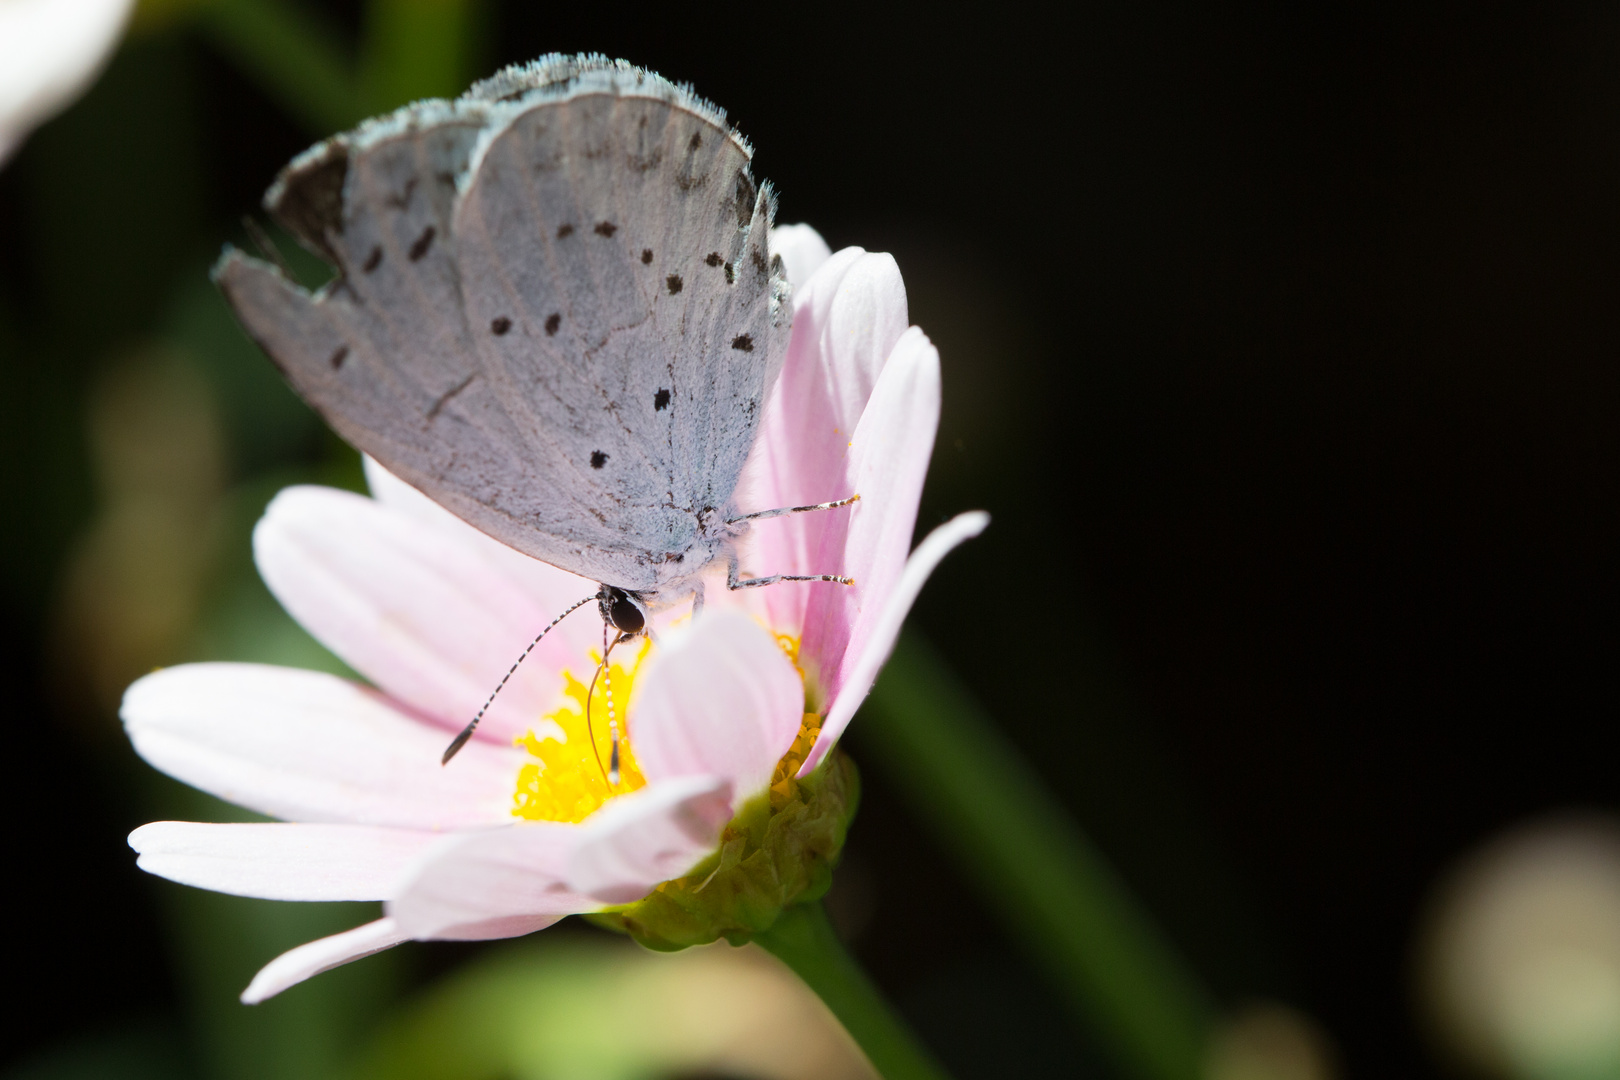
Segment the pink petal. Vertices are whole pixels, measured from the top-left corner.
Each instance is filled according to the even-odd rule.
[[[878,378],[908,325],[908,305],[904,284],[896,262],[888,253],[867,253],[852,264],[838,283],[836,293],[827,311],[820,349],[823,355],[824,375],[836,425],[846,434],[863,414]]]
[[[428,847],[443,838],[432,833],[370,826],[301,824],[156,822],[138,828],[129,836],[129,844],[139,855],[137,865],[143,870],[179,883],[235,895],[294,901],[366,901],[387,899],[403,870]]]
[[[961,543],[980,534],[989,522],[989,515],[982,511],[971,511],[959,515],[932,531],[912,554],[877,618],[873,621],[860,652],[849,666],[843,686],[828,713],[817,742],[797,775],[804,776],[813,770],[839,738],[868,692],[892,649],[906,615],[927,579],[945,555]]]
[[[760,433],[738,489],[737,505],[745,512],[830,501],[855,493],[848,460],[849,445],[876,382],[906,325],[907,309],[903,282],[892,256],[848,248],[830,257],[795,294],[795,322],[785,365],[767,404]],[[755,527],[747,570],[760,576],[778,573],[844,573],[842,566],[824,563],[824,553],[840,550],[849,511],[837,510],[759,522]],[[803,625],[806,598],[834,585],[785,584],[769,588],[762,597],[772,626],[794,633]]]
[[[536,634],[572,603],[592,594],[597,586],[501,546],[432,505],[412,513],[378,501],[333,489],[301,487],[284,490],[272,502],[254,533],[255,556],[263,578],[287,610],[319,640],[377,686],[455,730],[471,719]],[[563,685],[559,670],[588,668],[587,651],[600,634],[600,620],[588,609],[563,622],[538,646],[505,686],[480,725],[481,737],[502,744],[536,725],[540,716],[560,703]]]
[[[296,821],[341,822],[433,830],[509,822],[516,777],[526,755],[517,749],[472,742],[448,768],[438,764],[446,742],[443,728],[411,716],[379,693],[324,673],[249,664],[212,663],[185,665],[144,676],[127,690],[120,713],[137,752],[156,768],[216,796],[272,816]]]
[[[567,857],[582,836],[579,826],[550,822],[523,822],[496,829],[472,832],[448,838],[424,854],[403,877],[394,899],[387,906],[388,913],[411,937],[473,939],[525,934],[569,913],[592,910],[601,905],[570,891],[563,883]]]
[[[770,232],[769,247],[772,254],[782,258],[786,276],[795,289],[804,285],[815,270],[831,256],[831,250],[818,232],[807,224],[788,224],[775,226]]]
[[[297,984],[325,971],[384,950],[409,939],[409,935],[400,932],[392,919],[383,918],[348,931],[307,943],[283,954],[261,969],[241,995],[243,1004],[258,1004]]]
[[[501,916],[474,923],[463,923],[447,927],[432,936],[431,940],[476,941],[504,939],[523,936],[546,928],[558,922],[565,915],[577,912],[571,911],[560,914],[528,914]],[[590,905],[576,910],[582,911],[593,910],[597,905],[581,898],[580,903]]]
[[[803,720],[804,683],[771,634],[746,614],[716,609],[681,633],[668,635],[637,680],[630,715],[630,733],[639,766],[649,781],[686,776],[717,776],[729,779],[740,801],[766,788],[776,764],[791,746]]]
[[[567,881],[574,890],[608,904],[627,903],[646,895],[656,884],[685,874],[715,848],[721,831],[732,815],[731,785],[724,778],[693,776],[661,781],[610,801],[580,827],[582,835],[568,862]]]
[[[362,455],[363,471],[374,501],[389,510],[437,531],[461,546],[476,550],[479,557],[518,587],[541,598],[542,606],[552,603],[556,594],[569,597],[563,608],[598,588],[594,583],[523,554],[470,525],[420,491],[401,480],[368,455]],[[551,632],[569,639],[571,649],[582,650],[600,646],[600,621],[592,610],[580,609],[579,625],[563,624]]]
[[[487,540],[491,539],[435,502],[428,496],[397,477],[368,455],[362,455],[362,463],[367,485],[373,499],[391,509],[400,511],[439,528],[452,530],[463,529]]]
[[[841,478],[844,451],[885,362],[907,325],[907,305],[904,285],[892,256],[847,248],[827,259],[795,295],[793,332],[783,370],[771,395],[753,456],[769,459],[759,468],[765,487],[754,494],[772,501],[770,506],[743,506],[745,511],[823,501],[839,496],[825,493],[825,486]]]
[[[831,700],[837,696],[844,680],[842,673],[851,656],[860,652],[904,567],[939,419],[940,383],[938,352],[920,330],[912,327],[897,344],[856,430],[850,449],[852,484],[861,496],[844,521],[829,523],[817,561],[840,563],[841,571],[855,579],[854,587],[820,586],[808,599],[799,659]]]

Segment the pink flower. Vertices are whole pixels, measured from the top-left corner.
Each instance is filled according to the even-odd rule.
[[[802,226],[777,230],[772,243],[800,280],[791,348],[738,499],[745,510],[826,501],[859,492],[853,508],[758,522],[744,553],[746,570],[847,573],[857,585],[790,583],[716,597],[698,620],[666,619],[656,647],[620,646],[609,678],[594,690],[590,736],[582,712],[601,646],[601,623],[585,612],[558,625],[511,678],[473,739],[448,768],[438,756],[541,626],[596,585],[503,547],[368,462],[373,498],[316,487],[289,488],[272,501],[253,538],[260,573],[290,614],[373,685],[367,687],[325,674],[249,664],[193,664],[158,672],[130,686],[121,712],[137,751],[154,766],[215,795],[282,820],[264,824],[150,823],[130,835],[143,869],[180,882],[234,894],[288,900],[384,900],[384,918],[288,952],[261,971],[242,996],[255,1003],[323,970],[410,939],[485,939],[528,934],[565,916],[635,901],[709,857],[732,815],[803,760],[802,776],[827,754],[869,689],[921,584],[947,551],[985,526],[985,514],[962,514],[906,556],[939,411],[938,355],[925,336],[907,325],[904,289],[892,258],[849,249],[831,256],[818,235]],[[610,785],[604,767],[609,716],[626,731],[622,779]]]

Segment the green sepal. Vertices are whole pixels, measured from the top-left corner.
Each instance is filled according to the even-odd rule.
[[[585,916],[598,925],[628,934],[644,946],[658,951],[674,951],[724,938],[739,946],[770,927],[785,908],[819,899],[826,892],[859,801],[859,777],[852,759],[836,748],[808,778],[785,780],[743,805],[722,833],[718,849],[684,877],[665,882],[639,901]]]

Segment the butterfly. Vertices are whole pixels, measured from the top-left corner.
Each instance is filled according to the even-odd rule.
[[[213,275],[243,325],[302,397],[347,441],[469,523],[519,551],[601,584],[596,600],[605,623],[628,635],[643,632],[650,612],[690,596],[701,605],[703,572],[723,560],[731,589],[795,580],[850,582],[834,574],[740,577],[735,544],[753,519],[849,504],[853,500],[740,514],[732,497],[786,351],[792,318],[789,283],[768,245],[776,196],[750,174],[751,147],[716,107],[655,74],[602,56],[553,56],[507,69],[451,101],[422,101],[314,146],[287,165],[264,198],[269,214],[336,269],[335,278],[312,294],[276,265],[227,248]]]

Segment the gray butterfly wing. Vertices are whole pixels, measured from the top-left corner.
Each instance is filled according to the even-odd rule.
[[[264,264],[231,252],[215,273],[243,322],[297,388],[345,438],[473,524],[515,548],[592,579],[650,590],[700,568],[726,539],[722,522],[763,401],[782,361],[788,327],[786,287],[764,253],[772,202],[747,177],[747,149],[712,109],[655,76],[600,60],[555,59],[504,73],[454,104],[425,103],[317,147],[293,163],[266,199],[280,218],[339,267],[339,279],[312,297]]]
[[[456,188],[489,118],[482,108],[429,101],[320,144],[293,161],[265,198],[268,208],[307,245],[335,265],[337,278],[313,296],[267,264],[231,250],[215,269],[215,277],[245,327],[294,387],[344,438],[406,478],[474,472],[506,476],[525,464],[512,431],[501,429],[499,409],[488,412],[496,422],[447,434],[442,405],[460,392],[475,392],[476,353],[465,323],[451,224]]]
[[[455,214],[468,322],[477,334],[482,367],[527,439],[549,466],[548,485],[513,493],[514,518],[595,549],[617,577],[601,579],[653,589],[701,568],[728,537],[723,523],[769,387],[785,354],[789,318],[785,284],[772,270],[766,247],[773,200],[749,178],[747,145],[679,93],[644,93],[634,88],[588,93],[525,107],[479,149]],[[477,522],[504,540],[500,524]]]

